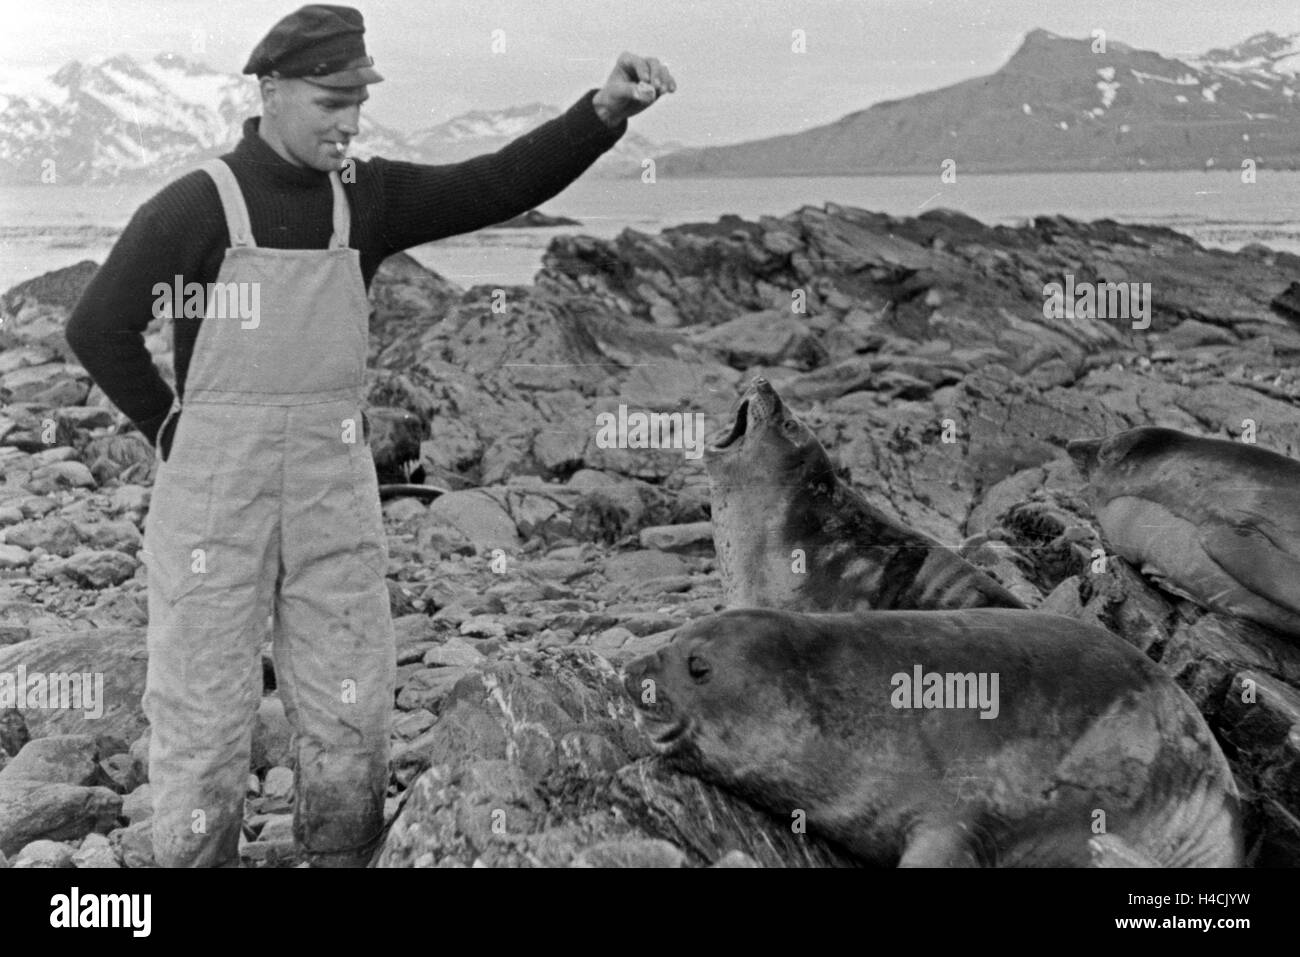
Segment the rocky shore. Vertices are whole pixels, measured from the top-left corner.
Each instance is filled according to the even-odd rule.
[[[388,498],[389,584],[399,647],[388,830],[378,866],[852,866],[841,852],[651,758],[615,676],[618,665],[666,641],[678,625],[723,607],[710,533],[708,485],[697,449],[621,447],[601,440],[598,415],[634,411],[701,415],[710,435],[728,427],[735,400],[753,374],[766,375],[873,503],[961,551],[1032,606],[1103,624],[1162,664],[1206,714],[1247,796],[1247,841],[1254,866],[1300,865],[1300,645],[1253,625],[1210,613],[1158,590],[1118,559],[1094,562],[1100,539],[1064,443],[1148,423],[1247,441],[1300,457],[1300,257],[1255,246],[1233,253],[1205,249],[1172,230],[1043,216],[1020,228],[991,227],[947,210],[902,220],[830,203],[752,222],[733,217],[606,241],[582,235],[554,238],[532,286],[456,288],[403,254],[386,262],[374,282],[369,401],[381,481],[422,481],[449,491],[433,500]],[[138,555],[153,475],[153,452],[90,382],[61,339],[68,312],[96,266],[88,262],[15,286],[0,303],[0,673],[103,673],[103,715],[67,709],[0,710],[0,861],[15,866],[148,866],[149,802],[143,715],[145,571]],[[289,738],[268,649],[242,853],[250,866],[293,866]],[[1136,329],[1129,318],[1044,318],[1044,287],[1073,282],[1150,283],[1150,326]],[[159,323],[145,338],[161,370],[170,375],[170,334]]]

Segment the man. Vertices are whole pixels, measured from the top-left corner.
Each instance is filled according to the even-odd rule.
[[[151,725],[149,772],[154,793],[153,846],[161,866],[236,866],[252,731],[261,691],[260,650],[270,612],[278,686],[293,732],[296,769],[295,841],[314,866],[364,866],[382,834],[396,652],[385,576],[387,549],[374,467],[360,427],[367,342],[367,287],[383,258],[400,250],[506,220],[557,194],[621,137],[628,119],[676,84],[658,60],[623,53],[603,89],[589,91],[565,113],[494,153],[449,166],[345,159],[369,85],[383,80],[364,51],[362,15],[349,7],[311,4],[282,19],[257,46],[243,72],[258,76],[264,116],[247,119],[237,149],[168,185],[139,209],[74,310],[66,332],[69,344],[94,380],[155,445],[158,467],[142,551],[148,572],[149,664],[144,706]],[[154,367],[140,335],[151,319],[171,309],[178,394],[174,397]],[[202,311],[169,295],[170,288],[194,282],[209,291]]]

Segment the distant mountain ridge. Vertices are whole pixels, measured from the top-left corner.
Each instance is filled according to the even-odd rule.
[[[163,54],[143,63],[121,53],[93,63],[69,62],[32,90],[0,92],[0,185],[40,184],[51,163],[56,184],[103,184],[166,180],[178,172],[235,147],[245,118],[261,113],[260,95],[250,77],[219,72],[175,54]],[[452,163],[499,149],[518,136],[563,113],[560,107],[536,103],[494,111],[472,111],[427,129],[407,134],[377,122],[363,108],[360,133],[349,153],[361,159],[377,156],[435,164]],[[641,169],[641,160],[681,147],[679,143],[656,144],[630,129],[615,147],[593,166],[595,174],[617,175]]]
[[[958,172],[1001,172],[1237,168],[1247,159],[1265,168],[1300,169],[1300,34],[1259,33],[1237,44],[1179,60],[1108,39],[1104,51],[1095,52],[1092,38],[1070,39],[1036,28],[997,72],[924,93],[874,104],[818,128],[731,145],[696,148],[649,140],[632,128],[593,166],[592,175],[623,176],[640,173],[644,159],[654,157],[658,175],[683,177],[816,176],[939,172],[950,159]],[[219,72],[171,53],[142,63],[122,54],[90,64],[72,61],[50,76],[38,90],[0,92],[0,185],[37,184],[52,160],[59,184],[165,181],[177,172],[234,147],[244,119],[261,111],[256,85],[244,76]],[[449,164],[492,151],[561,113],[561,107],[536,102],[500,110],[469,112],[428,128],[405,133],[374,121],[365,110],[352,155]]]
[[[1007,172],[1166,169],[1240,168],[1244,158],[1272,168],[1300,168],[1300,108],[1297,104],[1300,35],[1258,34],[1233,47],[1212,50],[1200,57],[1182,61],[1108,39],[1103,52],[1094,52],[1092,39],[1068,39],[1041,29],[1031,31],[1009,61],[995,73],[905,98],[878,103],[830,124],[795,133],[727,146],[685,149],[655,160],[660,174],[668,176],[815,176],[940,172],[947,159],[961,172]]]

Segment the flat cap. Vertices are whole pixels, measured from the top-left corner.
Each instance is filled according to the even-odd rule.
[[[326,87],[348,87],[380,82],[384,78],[373,69],[373,58],[366,55],[363,36],[365,30],[362,14],[356,9],[338,5],[312,4],[303,7],[281,19],[255,48],[242,72],[260,77],[268,75],[289,78],[298,78]]]

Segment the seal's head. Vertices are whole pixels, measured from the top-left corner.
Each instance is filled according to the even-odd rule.
[[[1195,442],[1195,438],[1171,429],[1155,427],[1139,427],[1105,437],[1075,440],[1068,443],[1065,449],[1078,470],[1090,483],[1090,489],[1094,497],[1105,491],[1108,498],[1131,491],[1130,486],[1142,486],[1149,483],[1150,477],[1147,473],[1152,460],[1178,450],[1189,440]]]
[[[667,646],[625,665],[623,683],[636,708],[636,725],[647,734],[655,750],[683,768],[722,783],[742,787],[760,773],[768,791],[784,777],[796,777],[793,765],[817,731],[809,712],[808,674],[797,665],[805,654],[817,657],[815,640],[799,632],[789,613],[766,609],[737,609],[700,619],[682,628]]]
[[[705,452],[705,467],[714,483],[728,485],[780,478],[790,479],[789,486],[795,485],[795,479],[814,473],[825,473],[829,479],[833,470],[828,456],[812,431],[792,413],[771,385],[761,377],[756,377],[742,397],[730,432]]]

